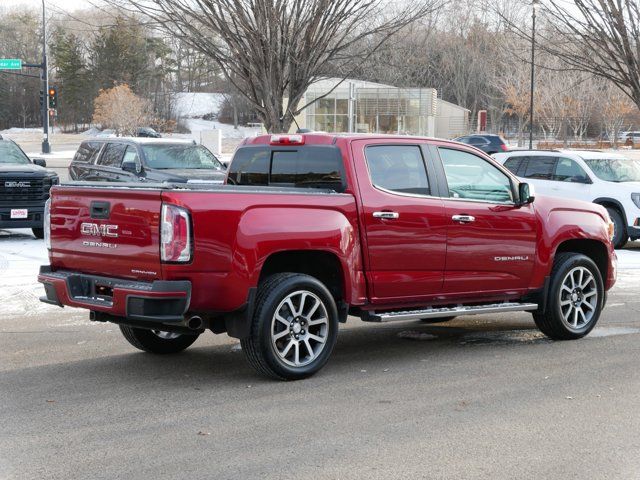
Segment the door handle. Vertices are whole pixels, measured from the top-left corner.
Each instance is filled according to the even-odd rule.
[[[455,222],[464,223],[470,223],[475,222],[475,217],[474,217],[470,215],[453,215],[451,219]]]
[[[373,212],[373,218],[390,219],[398,219],[399,217],[399,213],[390,211],[376,211],[378,212]]]

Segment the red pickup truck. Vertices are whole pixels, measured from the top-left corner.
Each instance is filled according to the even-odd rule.
[[[238,338],[250,364],[265,375],[283,379],[299,379],[313,374],[325,365],[335,344],[339,324],[352,315],[370,322],[414,320],[441,321],[460,315],[529,311],[540,330],[553,339],[578,339],[593,330],[616,277],[616,257],[611,243],[612,225],[604,208],[593,204],[534,196],[532,188],[477,149],[460,143],[415,137],[309,134],[265,136],[245,140],[235,153],[224,185],[132,184],[113,185],[77,183],[53,187],[46,217],[46,238],[51,264],[41,268],[39,279],[46,290],[42,302],[90,309],[90,320],[115,322],[131,345],[152,353],[174,353],[189,347],[206,329]]]

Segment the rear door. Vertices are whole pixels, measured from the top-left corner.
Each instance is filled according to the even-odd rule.
[[[51,208],[51,263],[55,268],[123,278],[154,279],[160,277],[159,221],[161,206],[161,194],[159,190],[137,190],[133,189],[64,187],[53,189]]]
[[[519,207],[515,205],[515,186],[510,177],[491,162],[477,155],[451,147],[438,147],[441,164],[436,167],[442,168],[448,191],[444,192],[444,207],[448,226],[447,235],[446,263],[443,294],[463,294],[473,296],[479,293],[511,291],[528,288],[535,258],[537,229],[536,215],[532,204]]]
[[[365,258],[368,283],[374,291],[369,293],[373,303],[385,303],[398,301],[426,299],[441,292],[444,275],[446,248],[446,222],[443,201],[438,195],[435,173],[424,144],[414,140],[369,140],[352,141],[352,147],[361,200],[361,223],[364,227],[367,249]]]
[[[102,153],[93,168],[91,172],[85,180],[94,181],[106,181],[111,182],[118,181],[122,181],[121,177],[123,173],[121,167],[123,156],[127,146],[126,144],[116,143],[108,143],[103,149]]]
[[[91,177],[91,174],[96,160],[99,156],[103,143],[95,141],[88,141],[81,144],[73,159],[69,168],[69,175],[72,180],[85,180]]]

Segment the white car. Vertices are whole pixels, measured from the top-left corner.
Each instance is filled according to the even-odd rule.
[[[582,200],[600,204],[606,208],[615,226],[614,244],[616,248],[622,248],[630,238],[634,240],[640,238],[640,160],[632,160],[618,154],[595,151],[559,151],[526,150],[495,154],[494,158],[518,176],[535,186],[537,192],[544,195]]]
[[[626,144],[628,140],[630,140],[632,144],[640,143],[640,131],[627,131],[625,132],[621,132],[618,136],[618,142],[622,144]]]

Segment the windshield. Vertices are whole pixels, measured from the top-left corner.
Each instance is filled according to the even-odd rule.
[[[604,181],[617,182],[640,182],[640,161],[627,159],[586,159],[585,161],[597,177]]]
[[[29,164],[31,163],[29,159],[14,143],[5,141],[0,141],[0,164]]]
[[[223,166],[211,152],[201,145],[183,144],[151,144],[142,146],[146,159],[147,166],[154,169],[209,169],[222,170]]]

